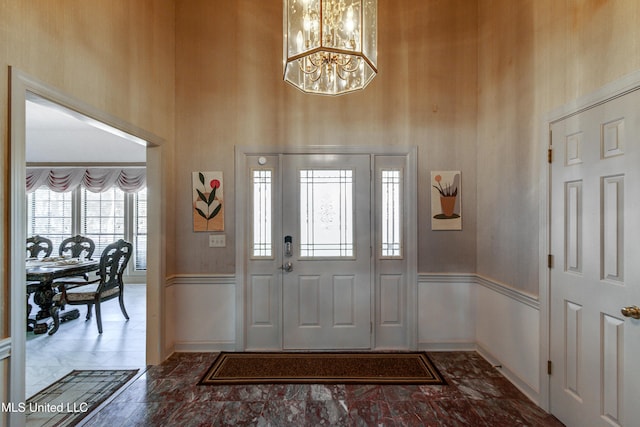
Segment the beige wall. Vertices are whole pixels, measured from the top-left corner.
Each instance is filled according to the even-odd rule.
[[[0,106],[0,136],[3,148],[0,153],[4,173],[0,177],[2,206],[0,227],[0,235],[3,247],[0,263],[0,285],[4,307],[8,305],[8,235],[9,137],[9,72],[8,67],[12,66],[72,97],[167,140],[165,153],[171,151],[174,134],[174,54],[174,5],[172,0],[28,0],[0,0]],[[3,318],[2,333],[6,334],[7,319]],[[166,216],[172,220],[170,211]]]
[[[280,0],[259,1],[161,0],[29,0],[0,0],[0,96],[0,132],[4,149],[0,153],[4,171],[8,171],[8,66],[12,65],[75,98],[166,139],[170,155],[175,138],[175,158],[166,162],[168,184],[166,220],[168,273],[233,273],[235,269],[233,149],[235,145],[290,146],[336,144],[381,146],[390,145],[418,145],[419,272],[476,272],[522,290],[538,294],[539,179],[545,142],[540,134],[542,116],[548,111],[640,67],[640,4],[634,0],[477,0],[408,0],[379,2],[379,74],[364,92],[337,98],[304,95],[282,82],[281,55],[282,8]],[[210,250],[206,233],[192,232],[190,180],[195,170],[221,170],[225,173],[227,248]],[[434,169],[463,171],[463,232],[430,232],[429,172]],[[4,173],[0,195],[3,207],[0,234],[5,246],[0,261],[2,300],[7,301],[8,172]]]
[[[550,111],[640,68],[640,3],[636,0],[479,0],[478,133],[478,230],[478,273],[533,294],[538,294],[538,261],[540,198],[539,178],[546,147],[545,135],[541,131],[544,117]]]
[[[176,273],[231,273],[235,272],[234,171],[234,145],[294,146],[311,145],[354,145],[378,147],[389,145],[418,145],[419,267],[419,272],[475,272],[476,208],[475,186],[476,164],[476,2],[462,0],[440,1],[379,1],[379,74],[363,92],[335,98],[305,95],[282,81],[282,2],[246,0],[227,1],[190,0],[177,2],[176,72],[177,82],[176,107]],[[225,184],[227,248],[208,248],[208,233],[193,233],[191,212],[191,171],[220,169],[224,174]],[[462,170],[463,203],[463,231],[430,231],[430,171],[434,170]]]

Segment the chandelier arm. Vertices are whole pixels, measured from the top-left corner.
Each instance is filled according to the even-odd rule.
[[[311,74],[310,77],[310,81],[314,83],[318,81],[322,75],[322,71],[320,70],[318,73],[316,78],[314,78]]]
[[[335,61],[338,65],[342,67],[346,67],[352,60],[352,56],[350,55],[338,54],[340,55],[335,55]]]
[[[358,70],[360,64],[360,60],[358,59],[359,60],[354,62],[354,67],[352,68],[348,68],[347,66],[351,60],[341,68],[347,72],[352,73]]]
[[[321,66],[323,62],[323,59],[321,55],[317,54],[311,54],[306,57],[313,66],[317,68]],[[319,61],[317,63],[313,60],[317,58],[315,57],[319,58]]]
[[[350,55],[336,55],[336,59],[335,61],[340,68],[345,72],[352,73],[358,70],[360,64],[361,58],[357,57],[355,62],[354,60],[354,56]],[[339,58],[344,59],[349,58],[345,61],[340,61]],[[348,66],[353,62],[353,67],[351,68]]]
[[[309,71],[305,70],[305,69],[302,64],[302,60],[300,59],[297,61],[300,69],[303,73],[308,75],[313,74],[317,71],[318,71],[319,67],[314,65],[313,69]]]

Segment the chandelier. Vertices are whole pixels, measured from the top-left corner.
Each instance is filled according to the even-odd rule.
[[[328,95],[339,95],[365,88],[377,73],[377,0],[284,0],[284,80],[304,92]]]

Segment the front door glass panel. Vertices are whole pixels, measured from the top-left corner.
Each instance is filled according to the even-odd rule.
[[[307,169],[299,171],[300,198],[300,257],[346,257],[350,258],[354,256],[353,180],[353,171],[348,169],[325,170],[321,169]]]

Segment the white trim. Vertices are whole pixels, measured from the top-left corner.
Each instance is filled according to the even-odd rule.
[[[550,136],[551,124],[629,93],[640,89],[640,69],[605,85],[595,91],[567,103],[547,113],[543,118],[541,125],[541,150],[544,150],[540,168],[540,203],[541,207],[539,233],[539,290],[540,312],[540,398],[539,403],[542,408],[548,411],[550,407],[550,378],[547,374],[546,364],[550,357],[550,315],[550,272],[547,266],[547,255],[551,254],[550,237],[550,223],[551,207],[549,202],[552,182],[551,169],[547,161],[546,152],[551,145]],[[560,154],[554,152],[554,156]]]
[[[404,229],[408,230],[406,238],[406,245],[404,252],[407,262],[406,270],[407,280],[407,290],[406,294],[407,302],[407,344],[409,349],[416,349],[418,345],[418,327],[417,323],[418,315],[418,232],[418,193],[417,182],[418,184],[417,145],[400,152],[399,155],[406,154],[407,159],[406,163],[407,167],[405,171],[406,191],[404,198],[407,210],[404,212],[406,225]],[[390,147],[391,150],[396,147]]]
[[[540,304],[538,299],[532,295],[484,277],[479,275],[475,275],[475,283],[488,288],[494,291],[502,294],[518,302],[529,306],[537,310],[540,310]]]
[[[418,276],[418,282],[421,283],[471,283],[475,282],[477,275],[472,273],[420,273]]]
[[[161,172],[163,157],[162,153],[164,140],[157,136],[74,98],[26,74],[14,67],[9,67],[10,83],[10,179],[9,236],[0,236],[9,242],[9,282],[11,286],[11,322],[10,331],[12,342],[10,361],[9,401],[17,403],[25,400],[26,305],[24,287],[25,268],[24,261],[24,237],[26,233],[25,175],[26,121],[25,104],[27,99],[35,95],[52,104],[65,107],[90,120],[103,123],[138,140],[147,141],[147,171],[149,182],[149,212],[158,212],[148,217],[148,243],[147,308],[147,364],[158,364],[163,360],[164,326],[162,322],[163,306],[163,295],[160,291],[165,268],[164,256],[166,252],[164,237],[165,210],[164,183],[165,178]],[[12,413],[10,417],[10,425],[24,425],[24,414]]]
[[[1,340],[0,341],[0,360],[2,360],[6,359],[11,356],[11,350],[12,342],[11,338],[6,338]]]
[[[541,132],[542,137],[539,184],[539,261],[538,274],[539,278],[538,295],[540,307],[539,328],[539,399],[538,403],[544,410],[549,411],[550,407],[550,379],[547,373],[547,362],[550,356],[550,296],[549,287],[550,271],[548,267],[548,257],[550,253],[550,188],[551,166],[548,161],[548,151],[551,147],[550,134],[550,123],[546,120],[542,125]]]
[[[26,122],[25,102],[27,88],[30,84],[30,79],[13,68],[9,69],[11,86],[10,101],[10,178],[9,221],[8,236],[4,236],[3,240],[9,242],[9,281],[11,285],[10,294],[10,333],[12,344],[10,359],[8,401],[17,404],[25,401],[26,385],[25,379],[26,365],[26,296],[24,290],[25,267],[24,260],[24,237],[26,233],[26,202],[26,191],[24,183],[26,178],[25,158]],[[24,425],[26,418],[24,414],[12,413],[9,416],[9,425]]]
[[[236,265],[235,276],[235,286],[236,290],[235,307],[235,351],[243,351],[246,346],[245,324],[244,320],[245,314],[244,310],[245,306],[245,294],[243,284],[245,280],[247,267],[246,262],[248,253],[245,247],[246,238],[245,233],[247,217],[244,213],[247,210],[245,197],[238,197],[236,190],[235,205],[236,218],[235,235],[235,245],[236,249],[235,258]],[[242,149],[236,146],[234,151],[235,169],[235,184],[236,188],[247,188],[247,178],[245,171],[247,162],[246,159],[248,153],[253,151]]]
[[[473,273],[421,273],[418,277],[418,283],[471,283],[483,286],[508,297],[522,304],[524,304],[536,309],[540,309],[540,303],[538,299],[532,295],[486,277]]]
[[[605,85],[593,92],[580,97],[561,106],[551,111],[545,115],[544,121],[547,125],[545,129],[549,130],[550,124],[564,119],[570,116],[575,115],[616,98],[623,96],[626,94],[640,89],[640,69]],[[545,142],[547,141],[545,136]]]
[[[185,285],[236,285],[236,276],[232,274],[175,274],[168,277],[165,284],[165,287],[169,287]]]

